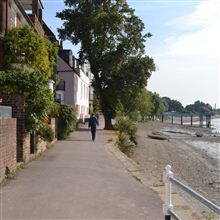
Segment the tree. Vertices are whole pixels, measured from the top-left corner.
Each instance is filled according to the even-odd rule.
[[[151,115],[154,120],[155,117],[159,117],[160,115],[164,110],[164,105],[162,99],[163,98],[160,98],[159,94],[155,93],[151,93],[151,98],[152,106],[153,106],[151,111]]]
[[[194,104],[187,105],[185,109],[186,109],[187,112],[194,113],[210,113],[208,114],[212,113],[213,110],[211,105],[207,104],[209,103],[205,104],[205,103],[200,101],[196,101],[195,103],[194,101]]]
[[[171,111],[180,112],[182,112],[184,108],[180,102],[176,100],[171,100]]]
[[[105,119],[105,129],[111,129],[112,127],[111,120],[115,115],[117,105],[120,103],[120,97],[121,85],[115,81],[121,79],[126,82],[127,76],[124,72],[126,70],[122,67],[128,66],[132,72],[133,75],[137,74],[140,69],[144,69],[143,66],[147,64],[147,60],[151,60],[151,67],[146,66],[147,71],[140,71],[146,77],[139,77],[145,80],[142,84],[146,84],[146,80],[149,75],[148,73],[152,71],[153,60],[148,57],[141,58],[144,52],[144,43],[147,37],[151,37],[150,33],[143,35],[144,24],[138,17],[134,15],[134,10],[129,7],[125,0],[114,1],[108,0],[95,0],[91,1],[79,0],[65,0],[64,2],[69,8],[57,13],[57,17],[61,18],[64,22],[62,28],[58,29],[60,37],[71,41],[75,45],[80,43],[81,47],[79,54],[80,61],[88,60],[91,66],[91,70],[94,76],[93,86],[100,101],[100,103]],[[135,81],[130,75],[129,78],[128,83]],[[132,67],[131,63],[136,64]],[[127,87],[132,84],[126,84]]]
[[[162,98],[164,105],[164,111],[169,111],[167,112],[172,111],[171,108],[171,99],[168,97],[162,97]]]
[[[134,121],[139,121],[144,119],[145,117],[150,116],[150,113],[153,106],[152,105],[150,94],[146,89],[142,89],[139,93],[134,96],[131,96],[134,98],[129,98],[126,96],[122,99],[123,105],[123,112],[130,117],[130,118],[136,120]]]
[[[171,112],[172,111],[179,112],[183,112],[184,108],[180,102],[176,100],[173,100],[172,98],[172,100],[168,97],[163,97],[162,99],[164,103],[165,109],[163,110]]]

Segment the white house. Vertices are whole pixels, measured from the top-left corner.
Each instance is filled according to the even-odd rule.
[[[57,98],[61,104],[65,104],[75,106],[75,107],[77,111],[77,118],[80,119],[84,120],[84,119],[89,117],[89,92],[90,82],[89,78],[78,63],[77,59],[75,59],[72,55],[72,51],[70,50],[60,50],[59,55],[57,59],[58,69],[58,73],[60,80],[60,82],[58,86],[57,85],[57,90],[56,94]]]

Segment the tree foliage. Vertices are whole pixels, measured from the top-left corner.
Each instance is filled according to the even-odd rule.
[[[159,117],[160,115],[164,110],[164,104],[162,98],[160,98],[159,94],[158,94],[154,92],[155,93],[150,93],[152,105],[151,114],[152,118]]]
[[[178,112],[182,112],[184,111],[184,107],[183,106],[179,101],[171,99],[168,97],[163,97],[162,100],[164,101],[165,111],[171,112],[172,111]]]
[[[142,21],[134,14],[134,10],[128,6],[125,0],[116,1],[104,0],[85,1],[79,0],[64,0],[65,4],[69,7],[56,15],[64,21],[63,27],[58,30],[61,38],[69,40],[74,44],[80,43],[81,47],[79,53],[80,61],[88,60],[91,66],[91,70],[94,75],[94,80],[93,85],[101,106],[105,119],[105,129],[112,128],[111,122],[111,118],[115,117],[117,106],[120,105],[124,93],[128,93],[128,97],[132,93],[137,93],[137,90],[141,89],[146,86],[147,80],[154,68],[153,60],[147,56],[143,57],[144,51],[144,43],[147,37],[151,37],[150,33],[143,35],[144,25]]]
[[[194,102],[194,104],[187,105],[185,108],[185,111],[189,113],[212,113],[213,109],[212,110],[212,106],[207,103],[205,103],[201,101],[198,101]]]
[[[119,115],[123,115],[124,114],[129,116],[132,120],[136,121],[140,121],[145,119],[145,117],[147,117],[151,115],[152,105],[150,94],[146,89],[142,89],[139,93],[129,96],[125,95],[121,100],[123,104],[121,110],[120,112],[119,110]],[[133,98],[128,98],[131,97]]]

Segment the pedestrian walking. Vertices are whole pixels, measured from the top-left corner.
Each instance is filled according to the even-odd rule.
[[[94,141],[95,140],[96,132],[96,125],[99,125],[99,123],[97,119],[94,114],[93,112],[89,120],[89,125],[88,125],[90,129],[91,127],[92,140]]]

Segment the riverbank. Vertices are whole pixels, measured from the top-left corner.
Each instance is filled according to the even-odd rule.
[[[220,143],[220,138],[215,136],[210,129],[204,128],[199,128],[156,122],[148,122],[139,125],[138,134],[138,146],[134,151],[132,158],[140,167],[146,171],[149,182],[152,186],[162,183],[162,172],[167,164],[171,165],[176,177],[183,182],[196,191],[204,195],[205,197],[219,205],[220,205],[220,200],[219,196],[220,192],[220,180],[219,176],[220,172],[220,160],[219,162],[220,151],[219,147]],[[170,136],[169,140],[158,140],[149,138],[147,135],[156,131]],[[199,203],[190,199],[192,206]],[[204,137],[197,137],[195,133],[200,133]]]

